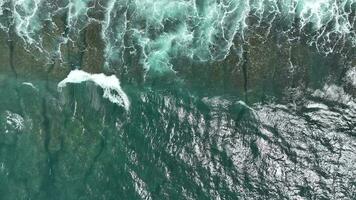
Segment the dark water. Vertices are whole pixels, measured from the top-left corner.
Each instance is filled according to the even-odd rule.
[[[352,200],[356,199],[356,0],[129,0],[0,0],[0,200],[75,200],[158,199],[227,200],[231,199]]]
[[[0,151],[0,199],[356,199],[356,189],[356,143],[355,139],[356,127],[356,101],[340,87],[333,85],[314,91],[310,91],[294,102],[280,102],[257,103],[248,106],[236,96],[229,95],[209,96],[178,87],[140,89],[124,87],[131,101],[131,107],[129,112],[101,97],[101,89],[90,83],[69,86],[61,95],[56,91],[56,83],[37,80],[33,80],[33,87],[25,84],[20,80],[2,76],[1,82],[0,113],[1,134]]]

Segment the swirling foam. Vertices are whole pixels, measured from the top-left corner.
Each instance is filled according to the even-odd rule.
[[[124,66],[133,61],[126,55],[130,55],[140,60],[141,65],[148,70],[163,71],[172,70],[172,59],[179,57],[188,58],[197,61],[215,61],[224,59],[229,54],[232,47],[238,43],[245,40],[246,32],[254,32],[255,27],[264,27],[263,30],[268,34],[272,27],[277,28],[281,22],[283,27],[281,31],[292,41],[300,39],[301,35],[306,36],[308,44],[315,46],[322,53],[332,53],[336,49],[343,49],[346,43],[356,48],[356,41],[355,24],[356,0],[247,0],[206,0],[202,1],[192,0],[102,0],[98,1],[88,0],[67,0],[54,3],[38,0],[1,0],[0,5],[0,19],[4,14],[3,10],[10,10],[11,24],[6,20],[0,20],[0,27],[6,31],[10,30],[9,26],[14,26],[16,34],[29,44],[38,48],[50,58],[62,58],[60,48],[69,41],[76,42],[82,30],[93,21],[100,23],[102,38],[105,44],[106,67],[119,66]],[[61,30],[54,19],[58,14],[66,12],[65,30]],[[51,47],[44,47],[43,28],[58,34],[45,43]],[[103,17],[95,18],[94,12],[103,12]],[[250,18],[255,18],[257,22],[251,22]],[[296,31],[299,35],[295,36]]]

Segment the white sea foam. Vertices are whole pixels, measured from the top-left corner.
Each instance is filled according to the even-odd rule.
[[[254,111],[254,109],[248,105],[247,106],[246,102],[239,100],[237,103],[253,111]]]
[[[31,83],[29,82],[23,82],[22,85],[28,86],[32,88],[33,89],[38,92],[40,90]]]
[[[345,47],[348,43],[354,48],[356,43],[354,8],[355,0],[222,0],[208,0],[202,1],[184,0],[107,0],[94,5],[92,0],[69,0],[59,4],[55,1],[33,0],[0,0],[0,16],[6,18],[6,10],[11,10],[11,24],[4,20],[0,20],[0,28],[7,32],[12,28],[14,33],[24,41],[23,47],[27,50],[38,49],[50,63],[54,56],[62,61],[63,56],[61,48],[70,41],[76,41],[83,29],[93,22],[97,22],[102,25],[101,36],[105,45],[104,52],[106,68],[110,62],[127,64],[125,55],[129,53],[137,56],[145,69],[151,69],[161,72],[172,70],[174,60],[181,56],[199,61],[216,61],[225,59],[230,53],[231,48],[236,45],[241,53],[244,49],[239,40],[245,40],[246,33],[260,29],[266,31],[258,34],[267,40],[272,28],[279,32],[283,26],[283,35],[287,36],[289,41],[294,41],[304,35],[306,44],[315,46],[319,52],[328,54]],[[58,13],[62,12],[67,9],[66,25],[68,29],[61,29],[60,37],[43,38],[43,34],[48,29],[52,32],[60,31],[55,19]],[[87,14],[90,10],[94,12],[103,12],[103,17],[99,18]],[[247,23],[252,16],[257,19]],[[153,30],[155,37],[150,37]],[[297,35],[295,29],[300,29]],[[49,42],[54,45],[45,45]],[[180,23],[168,23],[175,21]],[[132,47],[140,47],[140,50]],[[142,23],[147,25],[142,27]]]
[[[355,106],[355,102],[352,96],[346,93],[343,88],[335,85],[325,85],[322,90],[319,89],[314,92],[313,95],[313,96],[327,99],[331,101],[333,101],[345,104],[346,105]]]
[[[320,103],[313,103],[311,102],[307,104],[306,107],[310,109],[320,109],[327,110],[329,109],[327,105]]]
[[[356,88],[356,67],[354,67],[348,71],[346,76],[347,82],[352,83],[350,84]]]
[[[23,130],[25,126],[24,125],[24,118],[20,115],[16,113],[13,113],[9,111],[7,111],[5,112],[6,120],[6,124],[14,129],[19,131]],[[6,134],[8,131],[9,130],[6,130]]]
[[[98,74],[91,74],[81,70],[74,70],[69,73],[67,77],[58,84],[58,87],[60,90],[68,84],[66,83],[80,83],[88,81],[94,82],[97,85],[101,87],[104,91],[103,97],[106,98],[113,103],[118,104],[116,105],[122,106],[127,110],[129,110],[130,103],[128,98],[124,91],[121,88],[119,79],[114,75],[108,76],[102,73]]]

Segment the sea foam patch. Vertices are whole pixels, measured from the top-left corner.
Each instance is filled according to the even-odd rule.
[[[348,83],[349,82],[352,86],[356,88],[356,67],[354,67],[348,71],[346,75],[346,79]]]
[[[103,97],[106,98],[113,103],[118,104],[116,105],[122,106],[127,110],[129,110],[130,104],[130,102],[125,92],[121,88],[119,79],[114,75],[108,76],[102,73],[98,74],[91,74],[81,70],[72,70],[65,79],[61,81],[58,85],[59,91],[69,83],[80,83],[88,81],[90,81],[101,87],[104,91]]]
[[[7,133],[10,131],[6,128],[10,128],[18,131],[22,131],[25,127],[24,122],[25,122],[24,118],[20,115],[19,114],[8,111],[6,111],[5,114],[6,122],[6,126],[5,124],[6,129],[5,133]]]

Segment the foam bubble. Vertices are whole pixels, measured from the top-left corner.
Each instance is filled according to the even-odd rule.
[[[128,98],[124,91],[121,88],[119,79],[114,75],[108,76],[102,73],[98,74],[91,74],[81,70],[72,70],[65,79],[61,81],[58,85],[58,87],[60,90],[64,87],[69,83],[80,83],[88,81],[90,81],[101,87],[104,91],[103,97],[106,98],[113,103],[118,104],[116,105],[122,106],[127,110],[129,110],[130,103]]]

